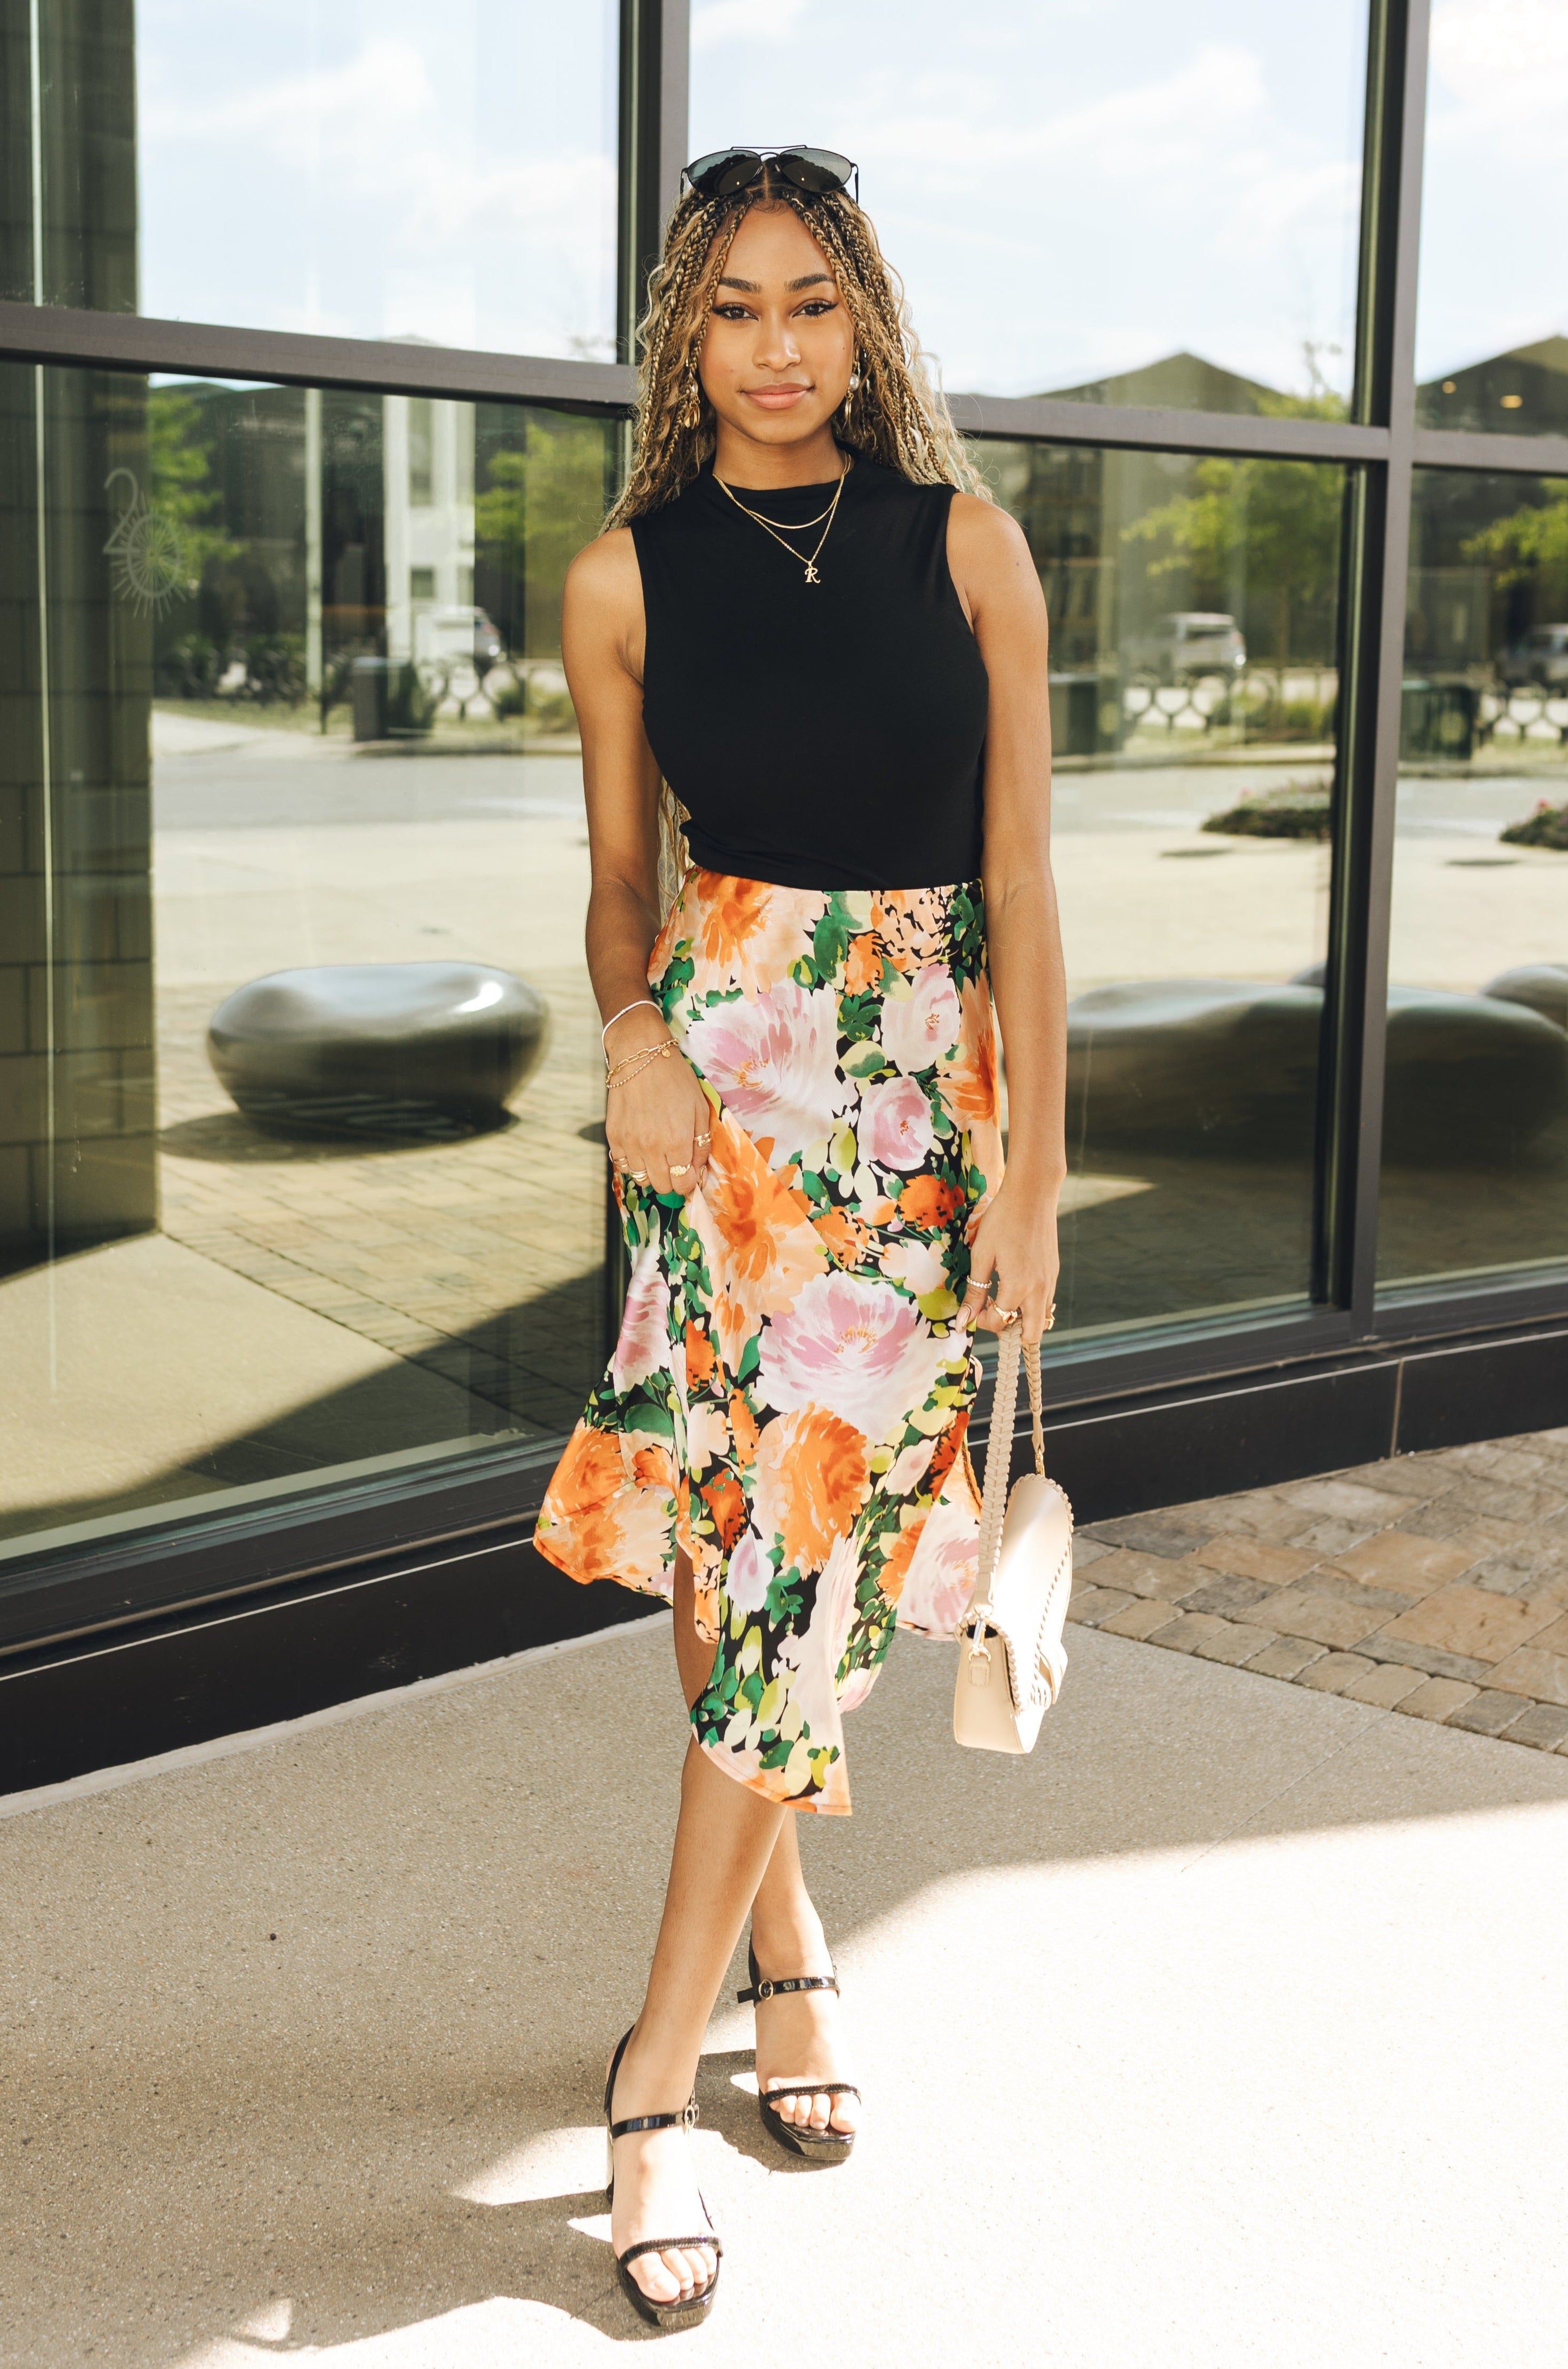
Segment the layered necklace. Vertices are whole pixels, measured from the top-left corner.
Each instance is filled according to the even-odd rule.
[[[845,454],[843,467],[831,499],[826,509],[814,519],[788,523],[781,533],[778,526],[744,504],[728,486],[715,476],[715,480],[735,506],[767,532],[804,566],[806,585],[818,585],[822,579],[816,564],[830,530],[847,476],[853,464],[853,455]],[[808,558],[785,540],[785,534],[808,531],[819,524],[823,531]]]

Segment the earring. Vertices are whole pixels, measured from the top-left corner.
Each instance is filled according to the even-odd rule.
[[[694,430],[700,426],[702,416],[702,396],[694,360],[688,365],[685,381],[683,397],[678,416],[679,424],[683,429]]]
[[[842,404],[843,421],[848,424],[851,415],[854,397],[862,383],[862,373],[857,358],[850,374],[847,392]]]

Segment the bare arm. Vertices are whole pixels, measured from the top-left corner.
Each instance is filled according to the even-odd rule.
[[[648,1005],[647,961],[659,928],[657,820],[659,772],[643,728],[641,683],[644,624],[640,576],[630,532],[622,528],[601,537],[578,555],[567,573],[563,612],[563,658],[581,733],[591,874],[586,937],[589,971],[607,1033],[607,1058],[615,1062],[670,1040],[661,1014]],[[612,1159],[660,1191],[692,1192],[700,1182],[707,1149],[695,1139],[710,1127],[709,1104],[689,1064],[676,1052],[607,1091],[606,1134]]]
[[[954,579],[979,641],[990,681],[985,787],[983,877],[992,986],[1006,1059],[1010,1127],[1006,1178],[976,1231],[970,1309],[989,1280],[998,1306],[1020,1309],[1026,1336],[1037,1337],[1054,1297],[1058,1270],[1056,1206],[1065,1170],[1066,985],[1049,849],[1050,739],[1047,619],[1038,577],[1022,531],[1005,512],[971,496],[956,495],[949,516],[948,554]]]

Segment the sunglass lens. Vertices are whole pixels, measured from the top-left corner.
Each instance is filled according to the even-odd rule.
[[[692,188],[704,197],[727,195],[748,186],[761,172],[761,159],[755,151],[734,149],[708,154],[687,166],[687,177]]]
[[[814,194],[844,189],[855,170],[853,161],[834,152],[803,148],[787,152],[777,159],[781,170],[798,187]]]

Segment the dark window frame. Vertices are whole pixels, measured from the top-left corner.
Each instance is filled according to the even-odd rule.
[[[1128,1399],[1177,1383],[1311,1365],[1402,1340],[1482,1333],[1568,1313],[1568,1273],[1379,1293],[1375,1286],[1385,1016],[1408,553],[1413,469],[1568,475],[1568,438],[1437,430],[1415,426],[1414,331],[1431,0],[1372,0],[1369,16],[1355,393],[1345,423],[958,394],[950,399],[956,424],[969,436],[1099,448],[1313,460],[1344,465],[1350,491],[1343,608],[1345,695],[1339,767],[1343,811],[1331,890],[1319,1238],[1312,1306],[1288,1315],[1167,1322],[1079,1347],[1064,1342],[1051,1362],[1053,1399],[1063,1407]],[[685,161],[690,0],[621,0],[617,361],[598,363],[288,333],[25,303],[0,303],[0,358],[37,364],[186,374],[479,401],[527,402],[626,419],[635,390],[630,358],[643,287]],[[154,1524],[87,1554],[75,1548],[15,1560],[0,1574],[0,1658],[63,1638],[365,1561],[391,1551],[528,1527],[547,1467],[536,1442],[367,1487],[324,1482],[273,1508]],[[607,1224],[607,1290],[613,1304],[618,1232]]]

